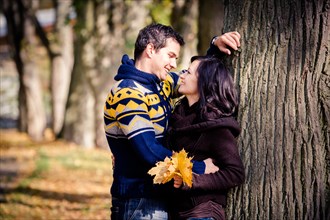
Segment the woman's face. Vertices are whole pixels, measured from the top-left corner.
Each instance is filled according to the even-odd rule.
[[[196,60],[192,62],[189,67],[188,70],[183,71],[183,72],[180,76],[181,81],[179,89],[179,92],[184,95],[188,98],[189,104],[192,104],[198,101],[199,100],[198,85],[197,86],[198,81],[197,68],[200,62],[199,60]]]

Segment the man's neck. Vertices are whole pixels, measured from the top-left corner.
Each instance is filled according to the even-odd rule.
[[[151,74],[150,67],[150,65],[147,59],[140,59],[135,61],[135,66],[138,70]]]

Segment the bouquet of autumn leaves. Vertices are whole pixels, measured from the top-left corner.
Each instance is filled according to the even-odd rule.
[[[171,158],[167,157],[163,161],[157,162],[155,167],[151,168],[148,172],[151,176],[155,176],[153,180],[154,185],[155,184],[163,184],[169,182],[176,175],[178,175],[182,177],[183,181],[187,186],[192,187],[192,167],[193,165],[191,161],[193,157],[188,157],[188,155],[184,149],[179,152],[173,152],[173,154]]]

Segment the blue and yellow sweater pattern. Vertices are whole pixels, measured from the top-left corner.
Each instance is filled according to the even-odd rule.
[[[169,73],[166,81],[161,82],[155,75],[142,72],[135,68],[133,60],[129,59],[125,54],[122,59],[122,63],[115,78],[117,81],[109,93],[104,108],[104,127],[108,143],[115,158],[114,171],[114,180],[111,190],[112,196],[123,197],[146,197],[150,195],[154,195],[152,182],[152,178],[147,173],[150,168],[155,165],[156,162],[161,161],[167,156],[171,156],[172,152],[163,146],[163,142],[172,108],[172,98],[177,89],[179,78],[177,74],[173,73]]]
[[[156,138],[163,138],[167,127],[168,116],[170,115],[172,107],[172,100],[169,98],[177,83],[177,77],[174,78],[172,74],[168,74],[168,81],[164,81],[159,85],[155,82],[154,88],[147,88],[139,82],[133,79],[123,79],[116,83],[109,94],[106,102],[105,111],[105,117],[108,123],[105,127],[107,135],[116,138],[126,138],[130,139],[135,136],[148,131],[154,131]]]

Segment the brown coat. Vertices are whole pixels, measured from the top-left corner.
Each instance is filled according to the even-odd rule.
[[[185,218],[190,217],[212,217],[215,219],[220,219],[221,208],[226,206],[226,199],[228,190],[243,183],[245,178],[244,167],[239,154],[236,142],[236,138],[240,132],[240,127],[236,120],[232,117],[219,118],[207,121],[200,120],[197,111],[197,106],[188,107],[186,102],[182,102],[176,109],[170,121],[170,125],[168,141],[170,148],[176,152],[184,148],[194,160],[203,160],[211,157],[219,168],[219,171],[213,174],[193,175],[193,185],[191,189],[184,187],[176,191],[175,198],[171,203],[173,212]],[[206,210],[204,204],[208,204]],[[179,218],[176,215],[175,219]]]

